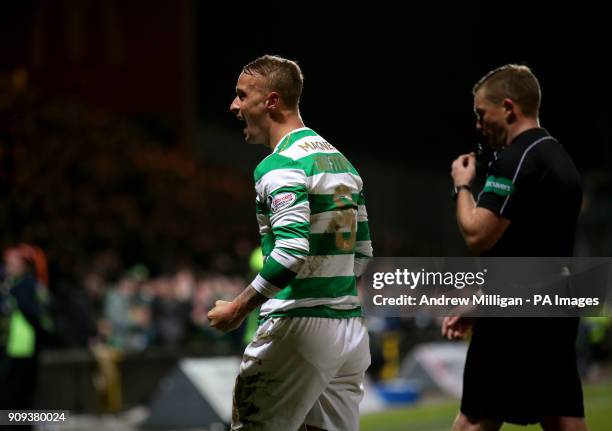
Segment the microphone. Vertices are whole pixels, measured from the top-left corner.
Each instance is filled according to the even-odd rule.
[[[484,167],[488,169],[493,161],[496,159],[496,151],[491,148],[490,146],[479,141],[475,146],[476,160],[476,164],[477,168],[482,168]]]

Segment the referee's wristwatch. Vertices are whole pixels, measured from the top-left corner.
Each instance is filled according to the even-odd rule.
[[[463,185],[454,186],[451,195],[454,201],[455,200],[456,200],[459,193],[461,189],[465,189],[471,192],[471,188],[470,185],[466,184],[461,184]]]

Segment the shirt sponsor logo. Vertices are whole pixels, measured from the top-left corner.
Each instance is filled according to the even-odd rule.
[[[511,180],[506,178],[500,177],[489,176],[486,181],[483,191],[486,192],[492,192],[501,196],[507,196],[514,192],[515,187]]]
[[[288,207],[292,205],[296,201],[297,197],[295,193],[291,192],[283,192],[285,193],[280,193],[270,199],[270,208],[272,213],[276,213],[283,209]]]

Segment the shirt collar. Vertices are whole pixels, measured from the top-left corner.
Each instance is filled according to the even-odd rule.
[[[274,150],[275,153],[280,151],[280,149],[286,138],[288,140],[293,133],[305,130],[311,130],[307,127],[302,127],[293,130],[284,135],[279,141],[276,146]]]

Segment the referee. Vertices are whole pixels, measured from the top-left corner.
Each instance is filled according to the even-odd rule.
[[[458,226],[468,246],[483,256],[572,256],[575,229],[582,198],[579,174],[574,164],[561,144],[539,125],[540,87],[536,78],[527,66],[507,65],[487,73],[474,87],[474,107],[477,120],[476,126],[496,153],[496,159],[491,163],[484,187],[475,202],[470,187],[475,175],[475,157],[473,153],[461,155],[453,162],[451,175],[454,183]],[[464,372],[464,385],[460,411],[455,421],[453,430],[499,430],[504,422],[520,424],[539,423],[546,430],[586,430],[581,384],[576,365],[575,342],[579,318],[486,318],[446,317],[441,332],[449,339],[464,338],[469,328],[473,330]]]

